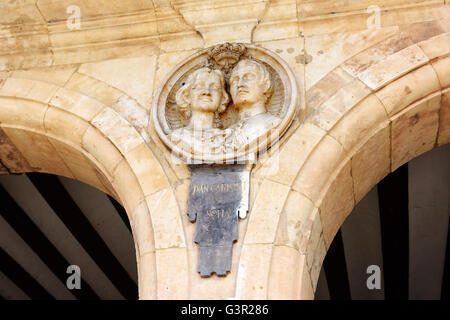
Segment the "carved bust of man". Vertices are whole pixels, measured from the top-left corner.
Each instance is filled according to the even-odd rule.
[[[229,81],[230,91],[234,105],[239,114],[239,122],[233,126],[234,133],[233,142],[238,149],[260,137],[279,124],[281,119],[267,112],[266,105],[273,93],[273,85],[268,71],[263,65],[256,61],[249,59],[243,59],[232,70]]]
[[[174,130],[168,137],[176,144],[182,144],[198,152],[217,152],[221,150],[213,150],[223,145],[223,136],[230,132],[217,129],[214,126],[216,115],[225,111],[229,102],[229,96],[226,91],[225,86],[225,80],[223,74],[220,70],[215,70],[205,67],[197,70],[190,74],[185,84],[180,88],[176,94],[176,100],[179,111],[189,122],[185,127]]]

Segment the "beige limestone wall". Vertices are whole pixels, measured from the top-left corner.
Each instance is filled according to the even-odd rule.
[[[291,0],[253,1],[95,1],[75,1],[24,0],[0,5],[0,71],[0,174],[35,171],[62,175],[88,183],[113,196],[126,207],[135,239],[141,299],[312,299],[323,259],[335,234],[356,203],[381,179],[404,163],[436,146],[450,142],[450,6],[443,1],[405,0],[341,2],[330,0],[295,1]],[[276,52],[290,65],[296,76],[305,113],[298,116],[280,143],[277,154],[264,154],[252,172],[249,217],[239,223],[239,241],[234,245],[232,272],[226,277],[201,278],[196,271],[197,247],[193,241],[194,228],[185,215],[190,174],[186,165],[167,151],[153,129],[147,129],[153,95],[171,68],[199,49],[226,41],[238,41],[256,44]],[[79,6],[81,13],[80,29],[68,30],[66,7],[72,4]],[[366,12],[370,5],[379,6],[379,26],[373,12]]]

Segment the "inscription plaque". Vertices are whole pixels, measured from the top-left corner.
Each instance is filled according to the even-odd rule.
[[[199,246],[198,271],[202,277],[208,277],[215,273],[220,276],[225,276],[231,270],[232,252],[233,243],[238,240],[238,217],[245,218],[248,208],[249,178],[249,171],[246,165],[214,166],[200,166],[191,166],[191,181],[189,193],[188,212],[190,222],[197,222],[194,240]]]

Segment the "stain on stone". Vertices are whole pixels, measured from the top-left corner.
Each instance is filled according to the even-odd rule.
[[[413,42],[416,43],[423,41],[440,34],[445,33],[445,31],[438,21],[428,21],[424,22],[420,22],[405,26],[405,30]]]
[[[416,114],[410,118],[410,122],[409,120],[411,126],[415,125],[419,121],[419,117],[420,118],[418,114]]]
[[[7,168],[12,172],[23,172],[30,171],[30,166],[27,161],[21,153],[10,140],[3,130],[0,129],[0,159],[3,165]]]
[[[348,69],[354,74],[358,74],[368,69],[386,57],[391,55],[413,44],[411,40],[408,36],[404,34],[400,34],[383,41],[375,46],[361,52],[355,56],[344,63],[344,66]]]
[[[412,93],[412,90],[408,87],[410,86],[406,86],[405,89],[405,93],[408,94]]]
[[[22,31],[23,26],[22,25],[28,22],[34,22],[36,21],[27,15],[23,14],[21,14],[18,18],[13,21],[12,22],[11,24],[18,27],[13,30],[18,31],[16,30]]]
[[[294,49],[292,48],[288,48],[287,51],[289,53],[293,53],[294,51]]]
[[[305,52],[304,54],[301,54],[295,57],[296,63],[305,64],[303,65],[309,64],[312,60],[312,56]]]
[[[284,51],[281,49],[276,49],[277,54],[278,53],[282,53]]]
[[[317,53],[317,55],[320,55],[324,53],[323,50],[319,50]]]

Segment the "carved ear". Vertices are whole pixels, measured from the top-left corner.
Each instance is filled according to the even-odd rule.
[[[182,87],[177,91],[175,99],[179,110],[186,118],[187,120],[190,116],[190,100],[189,95],[190,89],[190,85],[186,84],[186,85]]]
[[[263,85],[264,91],[265,93],[269,92],[269,91],[271,87],[271,80],[269,76],[265,77],[264,78]]]
[[[269,100],[273,93],[273,85],[269,75],[266,77],[265,78],[263,84],[264,91],[263,91],[266,98],[266,104],[268,100]]]

